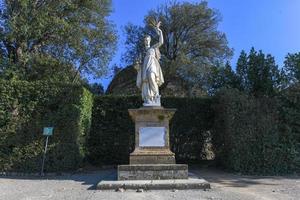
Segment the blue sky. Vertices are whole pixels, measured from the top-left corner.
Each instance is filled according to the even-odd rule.
[[[233,67],[235,67],[236,61],[242,49],[249,51],[252,46],[257,50],[261,49],[265,53],[269,53],[275,56],[278,65],[282,67],[284,58],[288,52],[292,53],[300,51],[300,0],[208,0],[209,7],[219,10],[222,16],[222,20],[219,25],[219,29],[226,34],[230,47],[234,49],[234,55],[231,61]],[[144,17],[150,9],[154,9],[162,3],[168,2],[168,0],[113,0],[113,12],[110,18],[116,25],[119,37],[118,45],[118,49],[110,65],[116,64],[122,67],[121,58],[121,54],[125,51],[124,46],[125,39],[124,35],[123,28],[128,22],[142,26]],[[93,82],[101,82],[106,88],[110,81],[110,77],[98,80],[90,80]],[[199,0],[186,0],[189,2],[199,2]],[[179,0],[181,3],[183,0]]]

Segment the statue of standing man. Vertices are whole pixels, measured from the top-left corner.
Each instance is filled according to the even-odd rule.
[[[152,46],[150,46],[151,38],[148,34],[144,39],[145,45],[145,54],[144,59],[142,64],[136,64],[135,67],[137,71],[137,79],[136,83],[138,88],[141,90],[142,96],[143,102],[144,100],[143,106],[161,106],[160,99],[159,91],[159,87],[164,83],[164,80],[162,72],[159,61],[160,57],[159,47],[163,44],[163,36],[162,32],[160,28],[161,22],[157,22],[155,29],[159,37],[159,42]]]

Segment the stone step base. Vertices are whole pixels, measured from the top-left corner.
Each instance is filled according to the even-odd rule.
[[[188,165],[184,164],[140,164],[138,165],[119,165],[118,168],[118,180],[154,180],[173,179],[188,179]]]
[[[102,181],[97,184],[97,189],[102,190],[116,190],[122,188],[126,190],[135,190],[139,189],[148,190],[179,190],[200,189],[204,189],[202,190],[210,189],[210,184],[206,181],[203,179],[199,179],[189,178],[191,179],[163,180],[135,180],[113,181]]]

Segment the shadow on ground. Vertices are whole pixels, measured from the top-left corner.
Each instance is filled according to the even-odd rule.
[[[300,177],[295,175],[296,176],[256,176],[242,175],[226,172],[218,169],[212,168],[201,168],[193,166],[191,166],[189,172],[190,172],[195,175],[202,178],[211,183],[218,184],[219,184],[225,187],[248,187],[254,185],[265,185],[274,186],[279,185],[279,181],[285,179],[290,179],[299,180],[300,182]]]
[[[239,187],[239,188],[252,186],[255,185],[275,186],[279,184],[278,181],[284,179],[295,179],[296,182],[300,181],[300,176],[244,176],[226,172],[212,168],[202,168],[198,166],[191,166],[189,170],[190,177],[197,178],[202,178],[212,184],[217,184],[221,185],[225,187]],[[57,176],[34,177],[30,177],[10,176],[4,176],[0,178],[12,179],[35,180],[70,180],[78,182],[81,182],[82,185],[87,185],[89,190],[95,190],[98,183],[103,180],[117,180],[117,169],[113,168],[108,169],[86,170],[82,172],[70,174],[65,174]]]
[[[78,173],[68,174],[59,175],[55,176],[34,177],[26,176],[4,176],[0,177],[0,179],[3,178],[9,179],[30,180],[61,180],[63,181],[70,180],[78,182],[83,182],[80,184],[85,185],[89,185],[88,190],[95,190],[98,183],[103,180],[117,180],[117,170],[113,168],[109,169],[107,169],[92,171],[86,171]]]

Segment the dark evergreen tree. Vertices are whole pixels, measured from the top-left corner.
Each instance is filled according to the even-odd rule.
[[[248,85],[249,85],[248,81],[248,61],[247,54],[243,49],[242,51],[237,62],[236,71],[237,76],[239,83],[239,89],[242,91],[247,91],[249,90]]]
[[[292,84],[299,83],[300,81],[300,51],[299,53],[289,54],[286,57],[284,63],[284,67],[283,67],[286,77],[286,85],[288,86]]]
[[[102,84],[100,83],[92,83],[94,84],[89,84],[87,85],[87,89],[89,89],[89,91],[95,95],[103,95],[104,93],[104,88]]]
[[[237,75],[240,85],[240,89],[248,93],[256,96],[267,95],[272,95],[276,93],[280,88],[282,84],[283,78],[281,72],[275,62],[274,57],[269,54],[265,55],[262,51],[257,52],[253,47],[248,55],[243,51],[242,51],[237,63]]]
[[[210,69],[212,69],[210,77],[208,91],[209,94],[212,95],[214,94],[222,88],[237,88],[239,87],[239,83],[238,78],[234,71],[232,69],[229,62],[226,62],[225,66],[214,66]]]

